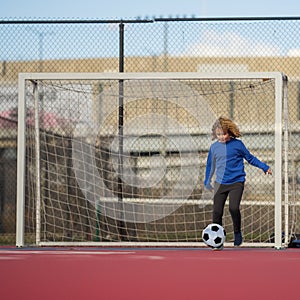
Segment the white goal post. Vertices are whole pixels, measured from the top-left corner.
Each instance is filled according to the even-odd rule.
[[[270,165],[274,176],[266,176],[258,169],[245,164],[247,176],[241,208],[244,246],[273,247],[279,249],[287,246],[294,222],[289,213],[289,164],[288,145],[289,138],[288,119],[287,77],[278,72],[242,73],[19,73],[17,193],[17,207],[16,246],[21,247],[27,245],[81,245],[100,246],[104,245],[137,246],[202,246],[201,232],[211,222],[212,204],[211,196],[204,192],[203,185],[206,159],[211,140],[211,127],[217,117],[224,116],[231,118],[237,123],[242,133],[242,139],[249,150],[261,160]],[[233,232],[231,218],[225,205],[224,216],[224,226],[227,233],[226,245],[232,245]],[[281,232],[285,232],[284,240]]]

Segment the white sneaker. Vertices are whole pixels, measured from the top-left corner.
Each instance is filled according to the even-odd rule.
[[[224,245],[222,245],[216,248],[212,248],[213,251],[220,251],[224,249]]]

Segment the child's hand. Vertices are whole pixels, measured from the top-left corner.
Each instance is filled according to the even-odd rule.
[[[270,168],[264,173],[267,174],[272,175],[272,170]]]
[[[213,191],[213,186],[212,188],[211,184],[207,184],[205,187],[205,189],[209,191]]]

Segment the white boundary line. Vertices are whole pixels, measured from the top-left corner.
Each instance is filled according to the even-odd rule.
[[[30,254],[34,254],[59,255],[125,255],[134,254],[137,252],[135,251],[125,251],[121,250],[117,251],[113,251],[107,250],[108,251],[100,250],[92,250],[94,251],[88,250],[37,250],[23,250],[13,249],[11,250],[0,250],[0,259],[3,254],[8,255],[22,255],[26,254],[26,255]]]

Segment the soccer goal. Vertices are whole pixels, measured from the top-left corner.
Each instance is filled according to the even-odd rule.
[[[202,246],[201,232],[212,220],[212,196],[202,189],[207,155],[211,142],[211,126],[219,116],[229,117],[240,127],[243,142],[254,155],[271,166],[274,176],[267,176],[260,170],[245,163],[247,178],[241,206],[244,246],[265,246],[281,248],[287,245],[294,221],[290,212],[289,191],[290,169],[288,165],[290,158],[288,150],[289,133],[288,126],[287,79],[283,74],[275,73],[95,73],[27,73],[19,75],[18,144],[17,236],[16,245],[20,247],[27,245],[68,245],[181,246]],[[226,244],[233,245],[233,228],[227,205],[224,214],[224,227],[227,233]]]

